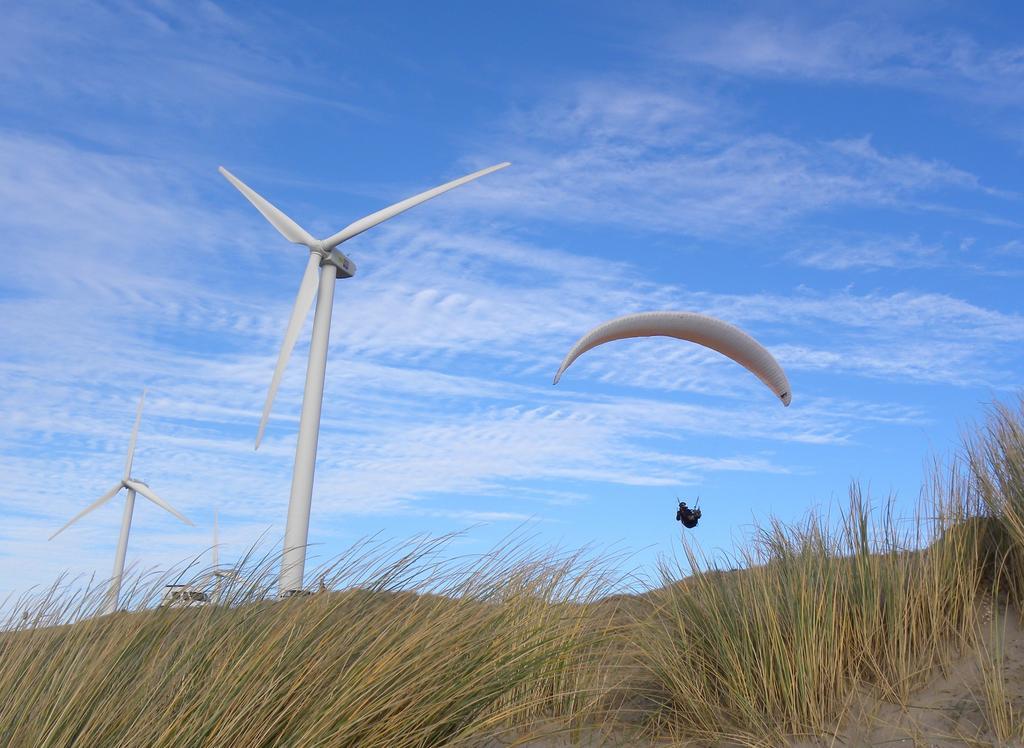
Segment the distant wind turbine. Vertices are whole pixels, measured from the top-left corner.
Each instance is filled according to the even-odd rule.
[[[131,477],[131,471],[133,458],[145,395],[144,389],[137,410],[135,422],[131,436],[123,478],[106,493],[92,504],[75,516],[48,539],[51,540],[76,521],[112,499],[123,488],[127,490],[122,522],[114,564],[110,589],[102,607],[101,614],[116,612],[123,574],[128,540],[132,519],[136,493],[140,494],[190,526],[195,526],[192,522],[153,492],[147,484]]]
[[[310,254],[286,331],[265,403],[255,442],[257,450],[262,439],[274,398],[291,353],[315,295],[316,304],[296,451],[279,582],[279,594],[285,596],[302,591],[313,481],[326,367],[326,362],[335,282],[338,277],[351,278],[356,270],[354,263],[336,248],[341,243],[431,198],[510,165],[504,162],[441,185],[359,219],[326,239],[317,240],[294,221],[222,167],[218,169],[287,240],[308,247]]]

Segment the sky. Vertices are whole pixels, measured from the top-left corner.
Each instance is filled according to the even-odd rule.
[[[729,551],[772,515],[788,522],[843,501],[851,481],[911,512],[932,457],[947,458],[993,401],[1015,402],[1021,390],[1024,334],[1024,10],[1018,3],[688,3],[532,2],[514,3],[0,2],[0,430],[0,596],[51,583],[59,574],[109,576],[121,517],[119,497],[48,542],[48,536],[120,479],[138,397],[148,387],[133,473],[196,523],[193,529],[140,498],[127,554],[133,568],[168,568],[209,549],[214,509],[219,512],[222,562],[237,559],[262,537],[272,548],[283,536],[312,314],[279,390],[263,446],[252,449],[259,418],[307,251],[284,240],[216,171],[222,164],[316,236],[327,236],[367,213],[479,168],[507,160],[513,165],[422,205],[344,244],[359,273],[336,288],[310,533],[312,567],[374,532],[391,539],[464,530],[453,549],[480,553],[517,531],[548,547],[618,549],[641,574],[681,547],[675,500],[700,498],[704,516],[694,535],[704,549]],[[785,367],[794,393],[789,409],[742,366],[695,344],[661,338],[614,342],[583,355],[554,387],[551,378],[571,345],[595,325],[624,313],[686,310],[720,317],[756,337]]]

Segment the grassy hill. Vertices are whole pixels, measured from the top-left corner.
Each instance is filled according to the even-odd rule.
[[[797,525],[769,524],[717,569],[684,534],[682,560],[663,562],[659,584],[625,595],[613,560],[580,553],[543,552],[516,540],[482,557],[451,559],[443,553],[449,538],[421,539],[399,548],[365,541],[334,563],[319,594],[279,601],[271,598],[273,563],[245,563],[223,591],[222,604],[189,609],[153,609],[153,595],[137,587],[131,611],[96,617],[101,590],[81,596],[55,590],[12,617],[0,639],[0,744],[12,746],[335,746],[670,745],[880,744],[908,738],[936,745],[1011,745],[1024,739],[1024,639],[1020,626],[1024,580],[1024,410],[996,406],[953,464],[936,468],[916,517],[901,523],[888,502],[874,508],[855,486],[848,506],[834,518],[813,514]],[[209,575],[198,574],[195,584],[210,586]]]

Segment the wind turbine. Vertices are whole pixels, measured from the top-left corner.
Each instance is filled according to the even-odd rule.
[[[131,436],[123,478],[101,497],[73,518],[48,539],[51,540],[76,521],[112,499],[122,488],[127,489],[122,521],[109,592],[104,602],[101,614],[112,613],[116,611],[123,574],[127,546],[131,525],[136,493],[140,494],[190,526],[195,526],[192,522],[153,492],[146,483],[131,477],[132,463],[146,390],[143,390],[137,410],[135,421]]]
[[[279,582],[279,594],[286,596],[302,592],[311,500],[335,282],[338,277],[351,278],[356,270],[354,263],[335,247],[351,238],[431,198],[510,165],[503,162],[433,188],[364,217],[325,239],[316,239],[294,221],[222,167],[218,169],[287,240],[308,247],[310,254],[286,331],[265,403],[255,442],[257,450],[262,439],[274,398],[287,363],[315,294],[316,304],[299,428]]]

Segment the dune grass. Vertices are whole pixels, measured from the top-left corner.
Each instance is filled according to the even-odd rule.
[[[726,738],[750,745],[777,745],[790,736],[830,737],[852,703],[864,695],[903,705],[924,679],[982,641],[981,602],[1009,603],[1019,611],[1024,526],[1024,412],[996,405],[984,429],[965,442],[965,450],[949,467],[936,465],[915,517],[905,523],[895,518],[891,499],[875,507],[855,484],[850,492],[849,505],[836,522],[814,513],[803,523],[787,526],[775,521],[758,532],[753,542],[716,563],[683,536],[683,558],[661,563],[661,587],[652,596],[652,609],[637,619],[631,633],[639,657],[648,671],[660,706],[655,716],[664,731],[715,740]],[[1004,694],[1001,673],[989,656],[985,683],[1001,722],[1000,734],[1019,730],[1011,704],[995,701]],[[1013,592],[1008,601],[999,589]]]
[[[650,737],[771,746],[796,736],[827,737],[839,730],[852,704],[865,697],[903,705],[926,679],[965,655],[977,657],[990,732],[1003,742],[1024,737],[1024,705],[1006,678],[1001,633],[981,612],[995,605],[998,622],[1020,614],[1024,582],[1024,409],[997,405],[950,466],[936,465],[914,517],[898,519],[891,499],[875,504],[854,485],[847,505],[834,516],[813,513],[797,524],[770,522],[730,555],[710,557],[684,533],[680,557],[662,560],[657,582],[633,594],[623,594],[618,560],[587,553],[544,552],[514,539],[484,555],[452,558],[451,536],[392,545],[369,538],[312,576],[323,580],[323,593],[279,601],[273,598],[276,558],[247,558],[239,565],[237,578],[217,581],[205,570],[191,570],[192,584],[219,591],[218,605],[187,609],[154,608],[163,580],[138,575],[126,588],[123,612],[97,617],[105,588],[96,584],[82,591],[60,584],[17,609],[0,635],[0,744],[14,746],[471,746],[547,724],[580,737],[588,724],[640,728]]]
[[[602,568],[582,554],[540,555],[511,544],[479,558],[448,561],[439,558],[451,537],[394,547],[361,543],[324,572],[327,591],[345,581],[345,589],[279,601],[270,600],[266,565],[259,565],[221,591],[231,604],[181,609],[148,609],[160,585],[136,593],[137,611],[97,617],[92,614],[103,595],[96,590],[72,611],[71,625],[44,628],[16,616],[0,642],[0,744],[14,746],[194,746],[425,746],[446,744],[548,716],[576,717],[587,708],[588,660],[604,632],[588,624],[585,604],[608,583]],[[52,597],[39,607],[53,608]]]
[[[844,712],[862,692],[890,701],[902,702],[934,667],[944,665],[972,639],[981,574],[967,563],[975,536],[962,533],[945,536],[923,553],[906,549],[889,511],[873,512],[856,486],[851,492],[849,510],[835,527],[815,515],[799,526],[773,525],[729,561],[744,571],[707,570],[707,560],[692,546],[683,542],[688,566],[699,570],[680,584],[679,565],[662,564],[662,587],[655,595],[655,609],[633,629],[638,653],[663,693],[662,718],[672,730],[718,740],[725,737],[754,745],[779,745],[785,736],[829,736]],[[947,505],[948,513],[937,515],[947,522],[955,515]],[[871,516],[883,517],[874,525]]]

